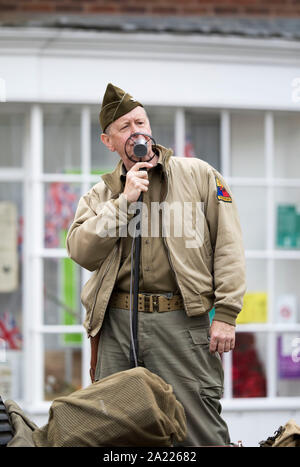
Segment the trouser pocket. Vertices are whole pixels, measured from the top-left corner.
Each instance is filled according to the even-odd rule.
[[[195,327],[187,329],[190,337],[191,351],[193,358],[193,362],[195,374],[199,381],[200,385],[200,391],[202,395],[207,395],[213,397],[221,398],[223,393],[224,377],[224,373],[220,356],[217,352],[213,353],[209,352],[209,327]]]

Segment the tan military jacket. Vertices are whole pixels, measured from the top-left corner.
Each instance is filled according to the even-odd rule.
[[[163,163],[165,190],[163,221],[164,227],[164,242],[168,253],[170,264],[175,275],[178,287],[183,298],[185,310],[188,316],[194,316],[209,312],[215,306],[215,319],[230,324],[235,324],[235,320],[242,307],[243,297],[246,289],[245,282],[245,261],[241,229],[236,205],[231,193],[222,176],[207,163],[197,158],[189,158],[173,157],[172,150],[157,146],[162,155]],[[122,190],[120,177],[121,159],[114,171],[102,176],[102,180],[80,199],[74,220],[68,232],[66,245],[69,256],[81,266],[94,272],[82,290],[81,299],[86,311],[86,318],[84,324],[89,336],[95,336],[101,328],[104,316],[119,270],[122,254],[120,235],[124,235],[134,219]]]

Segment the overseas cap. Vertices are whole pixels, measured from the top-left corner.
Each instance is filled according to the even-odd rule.
[[[115,121],[120,117],[126,114],[138,106],[144,107],[143,105],[137,101],[129,94],[117,87],[110,83],[107,86],[103,99],[102,105],[99,117],[101,127],[104,132],[108,125]]]

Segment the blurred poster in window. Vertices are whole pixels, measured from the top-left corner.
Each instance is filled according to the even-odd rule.
[[[277,344],[278,352],[278,368],[279,378],[286,379],[300,379],[300,338],[299,334],[283,334],[280,336],[278,336]]]
[[[233,397],[238,398],[266,397],[266,377],[265,368],[263,363],[263,359],[266,354],[266,335],[262,334],[261,336],[246,332],[237,332],[236,337],[236,346],[233,353],[232,367]]]

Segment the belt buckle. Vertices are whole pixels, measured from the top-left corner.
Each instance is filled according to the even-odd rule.
[[[153,312],[159,312],[159,296],[157,295],[152,295],[152,300]]]

